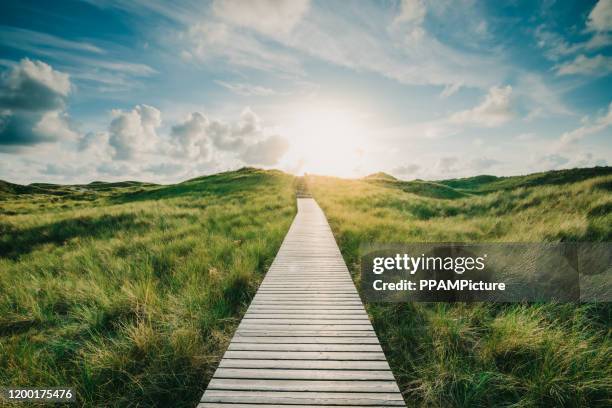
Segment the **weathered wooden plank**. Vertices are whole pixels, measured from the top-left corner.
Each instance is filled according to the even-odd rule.
[[[310,352],[288,351],[241,351],[227,350],[223,358],[238,359],[267,359],[290,360],[361,360],[365,361],[370,360],[385,360],[384,354],[379,352]]]
[[[326,319],[292,318],[274,318],[270,319],[266,318],[258,318],[246,317],[241,321],[245,324],[251,324],[262,325],[271,324],[278,325],[282,324],[293,325],[302,325],[306,324],[311,325],[337,325],[341,326],[348,325],[366,325],[369,329],[369,321],[367,318],[353,319],[350,320],[346,319]]]
[[[254,300],[252,304],[257,306],[264,305],[291,306],[358,306],[362,306],[361,302],[356,300],[343,300],[333,301],[329,300],[325,301],[311,300],[312,301],[304,300],[297,300],[293,301],[289,300],[270,300],[266,299],[264,300]]]
[[[377,338],[372,336],[368,337],[352,337],[330,336],[324,336],[312,337],[304,336],[300,337],[296,336],[290,337],[273,337],[243,336],[238,333],[233,338],[232,343],[258,343],[281,344],[379,344]]]
[[[390,393],[399,391],[394,380],[382,381],[378,380],[358,381],[337,380],[327,379],[323,381],[319,380],[297,380],[275,379],[233,379],[213,378],[208,385],[208,390],[238,390],[261,391],[322,391],[345,392],[355,392]]]
[[[388,370],[356,370],[335,368],[325,369],[302,369],[293,367],[280,369],[258,368],[219,368],[215,374],[214,378],[237,379],[270,379],[301,380],[310,380],[325,381],[330,380],[377,381],[386,380],[384,381],[394,380],[392,373]],[[334,363],[332,367],[337,367],[342,366],[342,360]]]
[[[236,333],[237,335],[248,336],[292,336],[299,337],[308,336],[331,337],[342,337],[340,336],[349,337],[372,337],[377,338],[373,330],[367,331],[360,331],[348,330],[344,331],[332,330],[285,330],[287,329],[272,330],[242,329],[239,327]]]
[[[340,374],[335,371],[382,371],[378,373],[371,374],[376,377],[381,376],[380,378],[387,379],[388,376],[392,377],[387,361],[378,360],[369,361],[331,360],[273,360],[247,359],[243,360],[239,359],[224,359],[219,363],[219,368],[215,374],[222,368],[237,368],[246,369],[250,368],[265,369],[275,369],[268,375],[288,375],[279,372],[281,368],[295,371],[293,375],[298,377],[302,371],[305,378],[316,378],[317,375],[321,376],[325,376],[329,370],[335,370],[328,375]],[[304,372],[306,370],[316,370],[312,373]],[[238,375],[234,373],[231,375]]]
[[[254,343],[236,343],[232,342],[227,350],[259,351],[343,351],[347,352],[354,351],[370,351],[383,352],[379,344],[296,344],[276,344]]]
[[[237,403],[230,403],[208,402],[203,402],[198,404],[197,408],[279,408],[279,404],[259,404]],[[292,404],[286,407],[291,408],[314,408],[312,407],[321,408],[354,408],[356,405],[315,405],[317,406],[309,405],[300,405]],[[369,408],[382,408],[382,406],[370,405]]]
[[[278,308],[278,305],[270,304],[258,304],[260,305],[251,304],[251,306],[247,312],[263,310],[269,310],[288,311],[311,311],[315,312],[322,311],[334,311],[338,313],[345,311],[365,311],[361,305],[338,305],[333,307],[322,305],[298,305],[288,306],[284,308]]]
[[[362,392],[358,393],[328,392],[311,392],[309,391],[297,392],[253,391],[207,390],[204,394],[202,402],[220,402],[243,403],[270,404],[301,404],[318,405],[327,404],[336,405],[340,404],[345,405],[370,406],[371,405],[394,406],[404,406],[404,402],[400,394],[396,392],[384,393],[370,393]]]
[[[329,320],[342,319],[346,321],[359,320],[368,320],[368,316],[364,313],[342,314],[333,313],[331,310],[329,314],[285,313],[272,311],[269,313],[265,313],[259,312],[255,313],[253,312],[245,314],[244,318],[251,319],[306,319],[311,316],[313,319],[322,320]]]

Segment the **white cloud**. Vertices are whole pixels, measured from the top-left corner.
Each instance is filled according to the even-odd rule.
[[[589,153],[584,153],[580,154],[575,158],[573,162],[576,168],[577,167],[605,166],[608,165],[608,161],[600,157],[596,157],[593,153],[587,152]]]
[[[573,151],[562,154],[556,153],[542,155],[535,158],[530,167],[535,171],[546,171],[582,167],[605,166],[609,163],[604,158],[596,156],[590,152],[579,152]]]
[[[538,47],[543,48],[545,56],[551,60],[556,61],[564,57],[587,51],[606,47],[612,44],[612,0],[600,0],[592,9],[586,21],[584,33],[592,36],[588,39],[581,42],[571,43],[565,40],[561,34],[550,31],[545,25],[539,25],[534,32]]]
[[[138,105],[130,111],[112,110],[113,119],[109,126],[109,144],[113,149],[113,158],[120,160],[126,160],[136,158],[141,152],[148,151],[157,143],[158,137],[156,131],[161,124],[161,113],[157,108],[146,105]]]
[[[545,155],[539,158],[540,165],[547,169],[558,169],[570,162],[570,159],[566,157],[559,154],[554,153],[552,154]]]
[[[110,156],[114,159],[123,161],[137,158],[144,163],[142,153],[148,153],[151,158],[165,158],[188,159],[195,164],[207,161],[214,157],[223,157],[226,163],[239,160],[247,164],[270,165],[276,164],[281,156],[287,151],[289,144],[286,139],[276,135],[267,136],[260,117],[248,107],[243,110],[237,120],[229,123],[210,118],[199,112],[193,112],[183,120],[173,125],[167,138],[157,133],[161,125],[161,112],[156,108],[146,105],[139,105],[128,111],[114,110],[108,133],[108,142],[111,152]],[[104,138],[98,135],[89,135],[83,143],[82,150],[86,150]],[[111,174],[115,166],[106,170]],[[169,174],[169,168],[166,168],[164,174]]]
[[[184,171],[184,165],[176,163],[164,162],[165,163],[160,163],[149,165],[143,168],[143,171],[157,175],[171,176],[175,175]]]
[[[249,146],[246,149],[242,154],[241,158],[245,163],[249,164],[270,166],[277,164],[279,160],[287,151],[289,147],[289,142],[284,138],[277,135],[273,135],[263,140]]]
[[[171,133],[171,138],[175,145],[180,156],[190,158],[207,158],[209,154],[209,142],[207,133],[207,129],[210,123],[205,116],[198,112],[194,112],[183,122],[172,126]]]
[[[261,119],[248,107],[241,112],[238,122],[229,124],[215,120],[211,121],[208,127],[208,132],[214,144],[218,149],[226,151],[237,151],[241,150],[250,142],[254,142],[261,136],[262,130]]]
[[[47,50],[51,48],[92,53],[97,54],[103,54],[106,52],[97,46],[87,42],[74,41],[68,40],[45,33],[10,26],[0,25],[0,43],[8,47],[15,48],[34,53]]]
[[[595,6],[590,13],[587,22],[587,27],[589,30],[601,32],[612,31],[612,0],[600,0]]]
[[[260,86],[247,84],[243,83],[231,83],[223,81],[217,80],[216,83],[231,91],[236,94],[244,96],[267,96],[274,95],[277,93],[272,89]]]
[[[531,132],[525,132],[527,133],[522,133],[516,136],[516,138],[520,141],[527,141],[532,140],[536,137],[535,133]]]
[[[33,131],[39,134],[46,135],[50,138],[57,140],[78,139],[78,133],[71,129],[69,117],[67,113],[60,111],[50,111],[45,113],[33,129]]]
[[[4,75],[0,84],[0,149],[17,149],[45,142],[51,142],[64,139],[76,138],[77,134],[71,127],[70,119],[65,111],[66,102],[72,88],[69,76],[62,72],[55,70],[49,65],[40,61],[33,61],[27,58],[12,66]]]
[[[512,87],[508,85],[504,87],[492,87],[481,104],[471,109],[457,112],[449,118],[450,123],[473,125],[488,127],[493,127],[501,125],[512,119],[516,115],[512,109],[511,97],[512,93]]]
[[[608,110],[606,114],[601,116],[595,120],[595,122],[591,124],[586,124],[582,126],[571,131],[567,132],[562,135],[560,139],[562,144],[568,144],[582,139],[588,136],[602,131],[612,125],[612,103],[608,106]]]
[[[98,165],[96,169],[99,174],[105,176],[110,176],[121,177],[125,178],[134,173],[134,168],[126,163],[110,162],[105,162]]]
[[[426,8],[422,0],[402,0],[400,6],[400,11],[393,22],[400,23],[407,22],[419,25],[423,22],[426,14]]]
[[[449,97],[456,93],[461,88],[462,84],[461,82],[457,82],[457,83],[450,84],[445,86],[443,90],[440,94],[440,97],[445,98]]]
[[[584,55],[580,55],[575,58],[575,60],[558,65],[556,68],[557,75],[582,75],[605,76],[612,72],[612,57],[608,57],[600,54],[592,57],[588,57]]]
[[[487,88],[494,84],[508,69],[495,52],[479,53],[460,51],[446,45],[439,41],[418,24],[407,22],[409,17],[421,21],[418,3],[414,7],[407,3],[398,12],[399,23],[385,23],[389,16],[372,5],[363,3],[360,8],[333,10],[342,3],[330,4],[325,7],[314,7],[296,23],[290,25],[291,29],[280,29],[276,32],[258,25],[270,23],[263,21],[256,24],[242,14],[251,7],[251,2],[240,2],[242,10],[233,10],[237,3],[231,2],[231,10],[226,17],[214,12],[202,21],[192,25],[178,39],[182,48],[180,54],[184,60],[210,64],[219,60],[234,66],[246,67],[263,71],[300,76],[304,75],[303,60],[309,57],[358,71],[373,72],[406,84],[455,86],[449,90],[456,90],[459,86]],[[373,21],[383,21],[374,25]]]
[[[575,115],[565,104],[562,99],[562,91],[557,88],[551,87],[548,83],[547,77],[534,73],[523,72],[513,88],[513,93],[519,98],[523,105],[529,112],[525,119],[528,121],[540,117],[545,117],[551,115]]]
[[[285,51],[276,49],[262,42],[248,33],[241,32],[226,23],[212,20],[198,23],[191,26],[178,40],[188,48],[180,54],[184,60],[195,60],[205,63],[209,63],[219,58],[232,65],[256,69],[262,71],[301,74],[302,70],[300,62],[296,57]]]
[[[70,179],[74,177],[78,176],[89,170],[88,169],[87,166],[76,166],[69,164],[48,163],[45,167],[41,173],[47,175],[56,176],[60,176],[64,179]]]
[[[350,19],[313,11],[310,18],[306,20],[295,29],[290,39],[283,44],[313,57],[360,72],[364,71],[378,74],[405,84],[430,85],[453,85],[462,84],[466,86],[487,87],[493,84],[497,75],[502,75],[507,69],[497,61],[494,52],[487,55],[458,51],[442,43],[417,24],[392,24],[387,30],[379,26],[371,27],[371,19],[384,16],[372,16],[365,14],[371,10],[366,10]]]
[[[584,47],[585,43],[575,44],[569,44],[560,34],[550,31],[543,23],[535,28],[534,34],[538,47],[544,50],[544,55],[549,59],[554,61],[558,60],[564,56],[570,55],[575,53]]]
[[[105,131],[103,132],[89,132],[81,137],[77,145],[77,152],[80,154],[85,154],[90,155],[92,161],[99,162],[109,160],[112,156],[114,149],[109,144],[109,133]]]
[[[512,87],[508,85],[506,86],[494,86],[489,89],[482,102],[470,109],[459,111],[438,119],[412,124],[403,128],[401,132],[415,137],[432,139],[451,136],[460,133],[462,129],[470,127],[479,128],[490,128],[500,126],[511,120],[516,116],[513,109],[512,96]]]
[[[251,0],[247,1],[235,0],[215,0],[212,8],[217,17],[238,26],[249,28],[261,33],[274,37],[281,35],[287,35],[300,21],[307,12],[310,5],[310,0]]]
[[[41,61],[33,61],[26,58],[8,74],[7,84],[8,88],[15,93],[15,98],[39,97],[43,96],[45,102],[49,102],[60,105],[63,103],[62,97],[66,97],[69,93],[71,89],[71,85],[69,77],[67,74],[54,70],[51,66]],[[37,93],[33,95],[23,95],[23,89],[38,85],[40,88],[34,89]],[[21,101],[29,104],[42,102],[41,101],[31,100],[27,102]]]

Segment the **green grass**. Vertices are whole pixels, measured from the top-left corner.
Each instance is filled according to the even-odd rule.
[[[0,385],[31,386],[72,386],[76,388],[79,405],[125,407],[129,406],[192,407],[197,403],[244,311],[281,243],[295,212],[293,177],[279,172],[243,169],[167,186],[159,186],[134,182],[93,184],[77,186],[38,185],[20,186],[4,183],[0,184]]]
[[[389,361],[407,401],[421,407],[608,407],[612,402],[612,346],[610,326],[612,308],[607,304],[576,304],[404,303],[400,304],[368,304],[367,308]],[[347,180],[325,177],[309,176],[306,184],[325,212],[355,280],[359,281],[360,245],[369,243],[434,242],[519,242],[610,241],[612,237],[612,169],[608,168],[580,169],[506,178],[487,176],[437,182],[415,187],[419,182],[402,182],[386,177],[371,177],[361,180]]]

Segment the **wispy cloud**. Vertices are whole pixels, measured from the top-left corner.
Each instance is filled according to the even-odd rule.
[[[592,123],[590,123],[563,134],[560,139],[562,144],[568,144],[582,139],[590,135],[595,134],[604,130],[611,126],[612,126],[612,102],[608,107],[607,112],[599,117]]]
[[[577,56],[573,61],[567,62],[556,66],[556,71],[557,75],[581,75],[604,76],[610,74],[612,71],[612,57],[608,57],[600,54],[592,57],[581,55]]]
[[[487,87],[493,85],[506,68],[495,56],[457,51],[445,45],[419,26],[426,7],[418,1],[414,7],[408,1],[395,16],[386,15],[364,3],[362,10],[342,8],[343,13],[312,6],[306,14],[306,3],[289,2],[291,6],[280,6],[283,2],[252,1],[248,3],[255,13],[246,16],[246,10],[238,10],[233,2],[215,3],[217,12],[206,21],[192,25],[183,36],[189,40],[185,45],[183,56],[188,59],[195,57],[206,62],[219,58],[233,65],[268,71],[303,73],[303,59],[315,58],[325,62],[359,71],[373,72],[406,84],[426,84],[464,86]],[[379,19],[387,20],[386,24],[375,26],[371,25],[372,13]],[[289,22],[286,27],[276,27],[281,15],[286,15]],[[417,18],[408,16],[409,12],[418,14]],[[273,12],[268,9],[272,4],[276,5]],[[385,27],[391,24],[393,28],[389,30]]]
[[[212,5],[212,9],[215,15],[220,19],[235,25],[252,29],[262,34],[273,37],[288,35],[301,20],[308,11],[310,6],[310,0],[295,0],[289,1],[267,0],[248,1],[234,0],[215,0]]]
[[[268,96],[277,94],[277,92],[269,88],[261,86],[242,83],[232,83],[220,80],[216,80],[215,83],[222,86],[236,94],[244,96]]]
[[[504,87],[494,87],[490,88],[488,93],[480,104],[471,109],[458,112],[455,113],[448,119],[450,123],[462,125],[472,125],[488,127],[495,127],[501,125],[516,117],[512,107],[512,87],[508,85]]]
[[[47,52],[49,48],[84,52],[96,54],[104,54],[106,51],[86,41],[77,41],[69,40],[52,35],[31,30],[3,25],[0,25],[0,44],[6,47],[14,48],[35,53]]]

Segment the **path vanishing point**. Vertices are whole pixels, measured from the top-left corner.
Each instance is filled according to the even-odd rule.
[[[370,407],[405,406],[396,382],[322,210],[313,198],[298,198],[298,212],[275,259],[248,309],[197,408],[331,407],[366,406]]]

